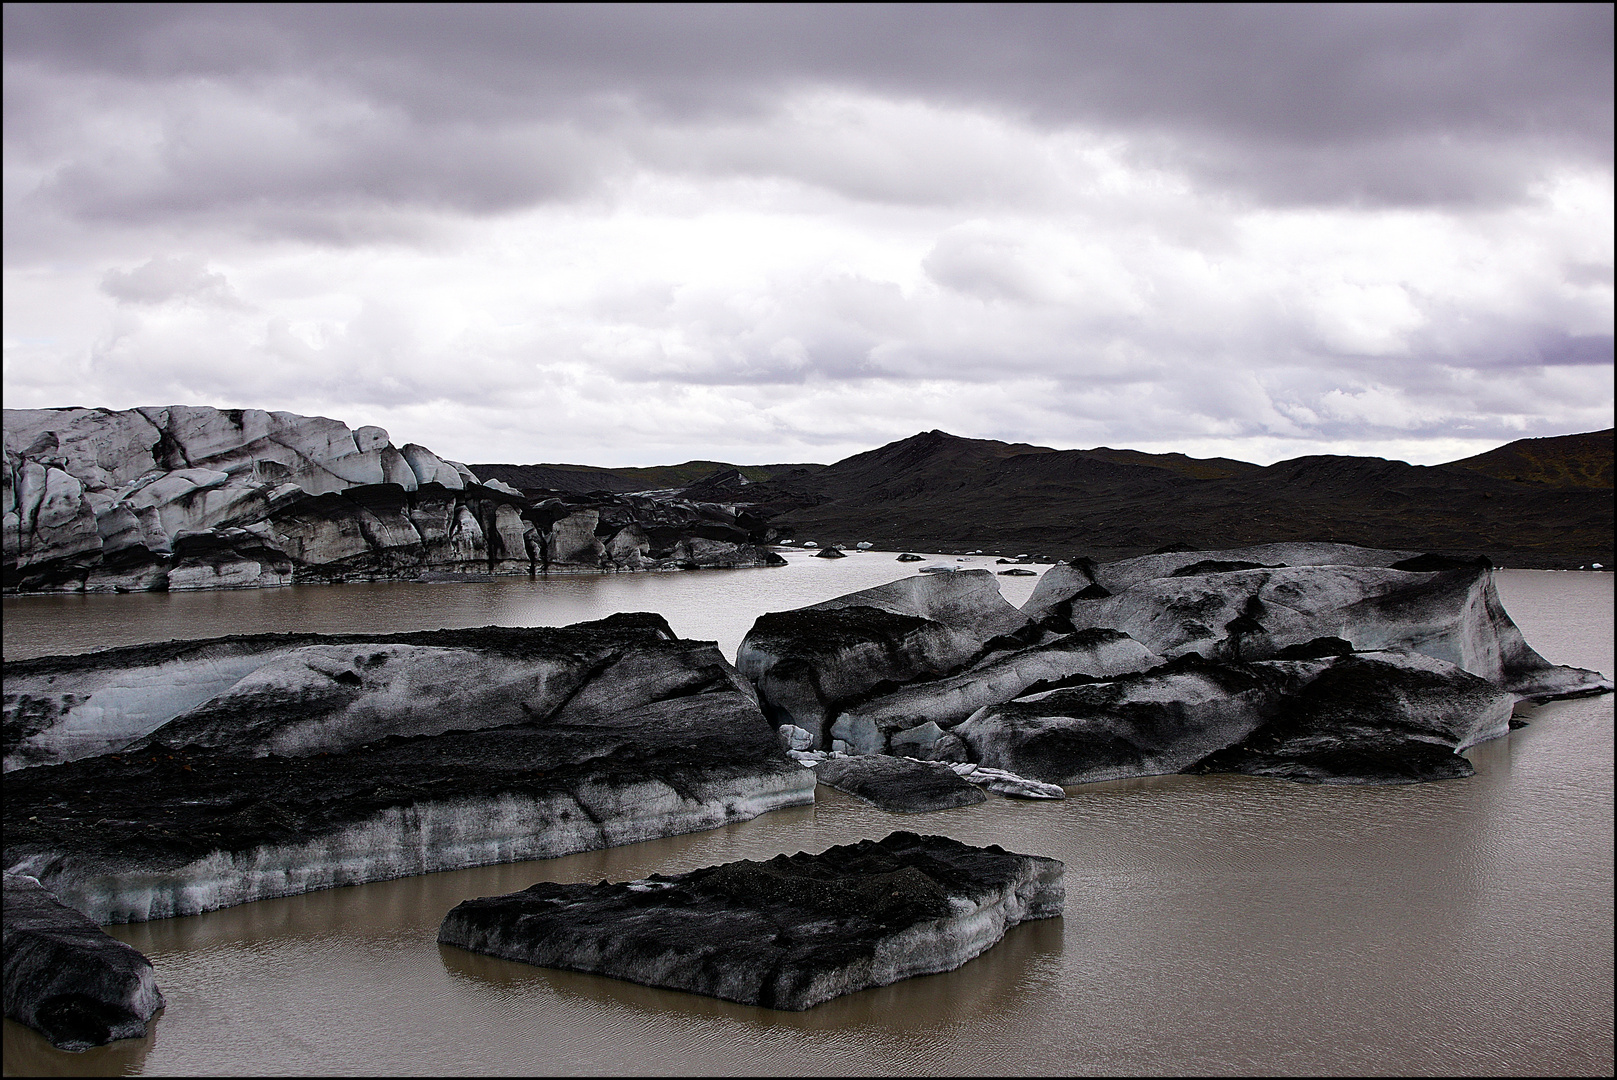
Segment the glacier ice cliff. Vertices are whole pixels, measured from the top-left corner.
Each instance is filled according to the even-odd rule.
[[[481,482],[468,467],[413,443],[396,448],[381,427],[350,428],[337,420],[262,410],[171,406],[121,410],[75,408],[4,411],[3,529],[4,587],[7,591],[142,591],[256,587],[354,580],[410,579],[430,574],[502,574],[778,565],[781,560],[764,547],[769,530],[723,506],[623,496],[530,498],[501,481]]]

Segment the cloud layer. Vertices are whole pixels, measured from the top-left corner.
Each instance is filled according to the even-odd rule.
[[[743,461],[828,460],[927,428],[1060,446],[1120,445],[1267,460],[1328,450],[1441,461],[1516,438],[1612,424],[1612,14],[1609,6],[1256,8],[256,6],[6,6],[6,400],[13,406],[191,403],[286,408],[378,424],[460,459],[648,464],[701,456]]]

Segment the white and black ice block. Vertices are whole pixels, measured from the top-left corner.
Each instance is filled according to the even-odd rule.
[[[58,1049],[80,1051],[118,1039],[145,1036],[149,1019],[165,1004],[149,961],[135,949],[110,937],[82,913],[59,902],[32,877],[7,873],[4,877],[3,924],[3,974],[5,1015],[44,1034]]]
[[[818,764],[815,771],[819,782],[861,799],[889,812],[912,813],[954,808],[987,801],[981,789],[964,780],[947,764],[879,754],[865,756],[832,758]]]
[[[770,1008],[800,1011],[841,995],[915,976],[953,970],[984,952],[1022,921],[1060,916],[1064,905],[1064,866],[1059,860],[971,846],[943,837],[895,831],[883,840],[833,847],[818,855],[780,855],[766,862],[743,860],[676,875],[600,885],[540,883],[520,892],[462,902],[444,918],[439,943],[540,966],[574,970]]]
[[[75,658],[46,658],[25,671],[32,685],[13,686],[14,665],[6,664],[8,755],[35,763],[7,773],[4,869],[34,877],[60,899],[101,924],[187,915],[267,898],[451,869],[567,854],[712,828],[813,801],[815,779],[784,752],[748,686],[710,643],[678,640],[660,616],[630,613],[564,628],[485,628],[393,635],[275,636],[129,648]],[[165,688],[165,679],[189,674],[191,685]],[[212,696],[170,717],[198,693]]]

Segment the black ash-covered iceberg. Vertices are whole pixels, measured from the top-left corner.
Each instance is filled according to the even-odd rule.
[[[907,813],[925,812],[971,805],[985,801],[987,796],[979,788],[964,780],[947,764],[886,755],[833,756],[815,765],[818,782],[859,798],[888,811]]]
[[[1324,659],[1263,661],[1249,665],[1221,663],[1190,654],[1148,672],[1037,693],[984,709],[954,730],[981,763],[1049,783],[1069,784],[1180,772],[1245,772],[1308,782],[1349,783],[1399,783],[1470,776],[1474,768],[1457,752],[1506,733],[1515,698],[1453,665],[1414,653],[1368,652]]]
[[[1332,544],[1272,544],[1228,551],[1171,553],[1096,565],[1082,562],[1050,569],[1021,610],[1045,627],[1068,632],[1099,626],[1126,633],[1159,656],[1172,657],[1193,652],[1205,657],[1248,662],[1271,659],[1321,638],[1342,639],[1356,651],[1397,650],[1413,652],[1452,664],[1522,699],[1543,699],[1609,691],[1612,684],[1597,673],[1550,664],[1529,647],[1504,608],[1487,562]]]
[[[993,576],[984,570],[945,575],[916,576],[793,611],[763,614],[738,648],[737,668],[758,687],[772,720],[781,725],[792,725],[812,733],[815,749],[832,747],[831,725],[844,711],[899,688],[958,672],[1005,649],[1022,649],[1048,636],[1002,597]],[[884,749],[871,743],[862,752]]]
[[[185,915],[269,897],[434,871],[566,854],[708,828],[813,800],[814,774],[786,756],[748,686],[710,643],[678,640],[659,615],[624,615],[563,628],[448,630],[393,635],[293,636],[175,646],[145,646],[40,662],[26,669],[56,698],[29,715],[54,717],[54,724],[12,723],[24,706],[7,665],[7,729],[38,727],[6,750],[12,759],[56,753],[59,764],[38,764],[8,772],[5,791],[5,867],[40,878],[58,897],[102,923]],[[228,662],[235,679],[177,715],[166,716]],[[174,664],[197,675],[188,695],[134,692],[174,676]],[[97,724],[107,727],[95,755],[66,761],[93,743]]]
[[[540,883],[520,892],[462,902],[444,918],[439,943],[536,965],[580,971],[776,1009],[803,1010],[838,996],[914,976],[953,970],[993,946],[1016,923],[1061,915],[1064,902],[1063,866],[1058,860],[966,845],[948,838],[896,832],[883,839],[757,862],[744,860],[676,875],[597,885]]]
[[[1280,544],[1228,551],[1171,553],[1098,565],[1082,560],[1048,570],[1023,608],[1011,608],[985,570],[915,577],[795,611],[764,615],[741,644],[737,667],[754,682],[766,713],[794,748],[974,763],[1053,785],[1175,772],[1237,771],[1318,783],[1393,783],[1471,775],[1459,750],[1506,733],[1513,703],[1611,691],[1611,681],[1596,672],[1550,664],[1529,647],[1501,604],[1486,561],[1327,544]]]
[[[145,1036],[148,1022],[164,1002],[149,961],[135,949],[110,937],[81,913],[60,903],[32,877],[5,873],[3,887],[3,976],[5,1015],[40,1032],[59,1049],[80,1051],[118,1039]]]

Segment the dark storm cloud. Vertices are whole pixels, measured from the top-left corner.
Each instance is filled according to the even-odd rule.
[[[195,75],[236,77],[316,68],[413,104],[423,114],[526,113],[535,94],[564,99],[600,91],[634,93],[671,110],[729,107],[738,88],[770,89],[808,79],[993,102],[1055,120],[1188,123],[1299,143],[1443,130],[1583,129],[1592,146],[1610,131],[1612,13],[1609,5],[1078,6],[734,5],[285,5],[261,6],[7,5],[6,56],[147,79]]]
[[[1514,199],[1550,159],[1609,163],[1612,126],[1611,6],[798,6],[234,5],[221,7],[6,5],[7,138],[24,147],[59,125],[64,81],[154,93],[169,85],[253,103],[243,114],[198,103],[164,112],[162,153],[131,178],[125,157],[69,162],[41,190],[73,212],[140,217],[277,198],[351,205],[398,203],[488,212],[583,193],[623,162],[621,146],[666,159],[634,134],[647,128],[766,121],[787,94],[818,86],[999,113],[1036,125],[1128,133],[1135,153],[1267,202],[1424,204]],[[747,168],[723,153],[686,155],[687,167],[777,172],[837,186],[808,147],[781,146]]]

